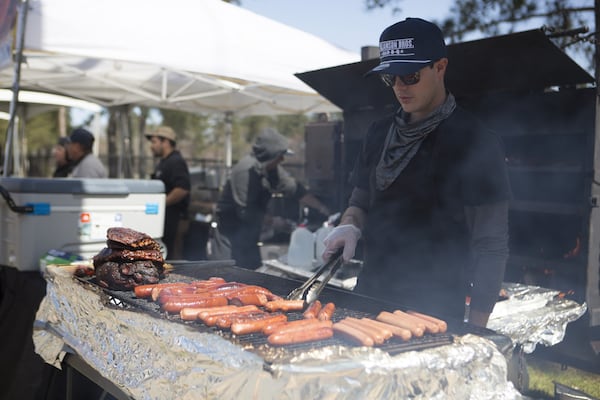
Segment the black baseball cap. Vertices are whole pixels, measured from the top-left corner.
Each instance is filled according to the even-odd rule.
[[[76,128],[71,134],[69,138],[71,143],[79,143],[84,149],[89,150],[92,148],[94,141],[94,136],[90,132],[83,128]]]
[[[406,18],[405,20],[391,25],[382,32],[379,45],[380,53],[380,64],[365,74],[368,75],[375,73],[401,75],[406,75],[416,72],[427,65],[447,56],[447,51],[442,32],[437,25],[420,18]]]

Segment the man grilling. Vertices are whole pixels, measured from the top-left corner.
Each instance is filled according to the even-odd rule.
[[[357,243],[362,236],[365,247],[365,264],[355,291],[436,315],[464,320],[479,326],[485,326],[498,296],[508,255],[508,203],[510,191],[502,149],[498,137],[488,131],[470,114],[456,104],[454,96],[446,90],[444,80],[448,62],[443,35],[436,25],[418,18],[408,18],[385,29],[380,36],[380,64],[371,70],[368,75],[378,74],[384,83],[392,89],[400,106],[394,114],[373,123],[368,131],[351,177],[354,188],[340,223],[325,239],[325,260],[343,245],[345,261],[353,257]]]

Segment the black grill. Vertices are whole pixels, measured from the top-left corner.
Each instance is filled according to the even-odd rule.
[[[198,321],[184,321],[176,314],[169,314],[160,310],[159,305],[150,300],[136,298],[133,291],[118,291],[103,289],[106,304],[114,307],[143,312],[158,318],[166,319],[192,327],[201,332],[214,333],[262,357],[266,363],[281,362],[307,351],[333,345],[349,346],[350,344],[335,337],[321,341],[276,347],[268,344],[264,334],[235,335],[228,331],[215,327],[209,327]],[[227,264],[212,262],[199,262],[175,267],[174,272],[161,282],[176,282],[207,279],[213,276],[218,276],[228,281],[235,281],[262,286],[277,294],[283,296],[303,282],[273,276],[235,267]],[[320,295],[321,302],[333,301],[336,305],[336,311],[333,317],[334,323],[346,317],[367,317],[374,318],[379,311],[398,309],[384,302],[344,290],[327,287]],[[420,338],[413,338],[406,342],[394,337],[377,347],[392,355],[408,351],[419,350],[452,343],[454,335],[468,332],[483,335],[495,332],[449,321],[448,333],[432,335],[426,334]],[[287,312],[288,320],[302,319],[302,312]],[[97,286],[93,278],[84,282]]]

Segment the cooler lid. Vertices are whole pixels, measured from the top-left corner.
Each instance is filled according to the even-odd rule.
[[[7,191],[15,193],[53,193],[103,195],[119,195],[121,196],[138,193],[164,193],[165,189],[162,181],[158,180],[120,179],[94,179],[90,178],[82,179],[76,179],[66,178],[62,179],[50,178],[28,178],[4,177],[0,179],[0,186],[4,187]]]

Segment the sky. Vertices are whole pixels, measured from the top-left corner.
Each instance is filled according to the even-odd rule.
[[[402,9],[401,13],[393,14],[392,7],[367,11],[364,0],[241,0],[241,7],[266,17],[315,35],[341,48],[360,54],[361,46],[378,46],[379,35],[386,27],[407,17],[441,20],[450,14],[450,8],[455,0],[402,0],[395,4]]]

